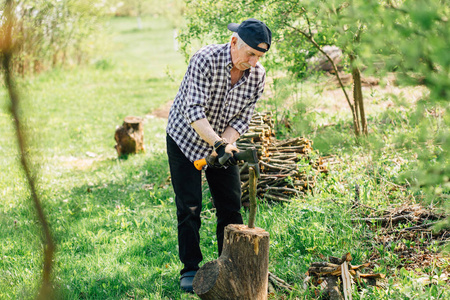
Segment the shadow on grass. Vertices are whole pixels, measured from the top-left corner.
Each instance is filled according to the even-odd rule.
[[[64,299],[112,299],[125,298],[132,294],[145,296],[159,294],[165,297],[174,297],[173,293],[178,293],[177,286],[179,267],[177,245],[175,206],[169,175],[167,159],[164,153],[144,158],[140,156],[131,157],[127,160],[109,160],[97,162],[90,171],[79,172],[93,181],[62,192],[46,208],[57,244],[56,265],[54,275]]]
[[[154,269],[143,269],[131,271],[122,271],[111,274],[99,274],[99,278],[93,277],[86,274],[88,276],[83,276],[75,283],[80,286],[74,286],[70,289],[61,286],[58,290],[58,299],[126,299],[130,298],[135,299],[152,297],[149,299],[165,299],[167,296],[170,299],[178,299],[181,292],[178,285],[178,276],[175,280],[172,274],[160,270]]]

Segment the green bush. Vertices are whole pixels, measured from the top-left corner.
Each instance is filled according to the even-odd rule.
[[[95,52],[100,50],[100,42],[102,41],[103,27],[102,17],[104,13],[101,2],[93,3],[87,0],[64,0],[60,1],[38,0],[18,0],[13,2],[16,20],[13,24],[13,38],[17,49],[14,61],[14,67],[17,72],[23,75],[32,73],[36,73],[56,67],[87,63]],[[5,17],[2,13],[0,21],[5,23]],[[5,4],[5,0],[1,1],[1,7]]]

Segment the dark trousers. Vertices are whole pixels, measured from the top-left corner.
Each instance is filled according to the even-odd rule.
[[[171,137],[168,134],[166,138],[168,156],[172,183],[175,194],[175,199],[177,210],[178,232],[179,256],[184,267],[180,273],[199,269],[199,264],[203,258],[200,247],[200,238],[199,231],[201,224],[200,215],[202,208],[202,191],[201,172],[196,169],[192,162],[188,160]],[[216,169],[208,168],[205,172],[210,190],[216,209],[217,223],[216,232],[219,256],[222,252],[224,233],[224,228],[229,224],[242,224],[243,220],[240,213],[241,203],[241,189],[239,171],[238,166],[233,166],[226,169]]]

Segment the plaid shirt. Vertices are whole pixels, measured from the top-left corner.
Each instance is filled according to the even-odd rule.
[[[264,89],[265,79],[265,68],[258,62],[256,66],[245,71],[243,77],[231,88],[231,75],[232,63],[229,43],[217,45],[210,45],[202,48],[191,58],[188,68],[170,111],[166,131],[177,144],[186,157],[192,162],[205,157],[213,151],[212,147],[200,137],[190,124],[205,117],[219,137],[229,125],[241,135],[247,131],[257,101],[260,97]]]

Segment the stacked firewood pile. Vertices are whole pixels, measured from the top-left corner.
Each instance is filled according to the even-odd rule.
[[[327,171],[322,158],[311,159],[313,150],[311,141],[303,137],[299,137],[286,140],[279,140],[275,139],[274,123],[271,112],[267,113],[255,113],[250,124],[248,132],[242,136],[237,142],[237,147],[241,150],[245,150],[253,147],[257,149],[260,163],[261,176],[258,182],[257,193],[259,197],[274,201],[289,202],[291,197],[311,188],[315,186],[315,177],[312,173],[316,174]],[[248,186],[249,182],[248,167],[246,163],[241,163],[240,168],[243,195],[242,200],[245,206],[249,199]],[[301,170],[312,168],[315,172],[307,172]]]
[[[308,284],[312,284],[313,286],[320,287],[317,291],[316,296],[324,295],[331,300],[352,299],[352,285],[355,284],[362,286],[370,285],[375,286],[383,286],[385,275],[383,274],[378,274],[362,273],[362,269],[370,267],[370,263],[366,263],[361,265],[353,265],[350,263],[352,259],[350,253],[346,253],[340,258],[330,256],[328,259],[329,261],[316,262],[312,263],[307,273],[307,276],[304,281],[304,288],[306,289]]]

